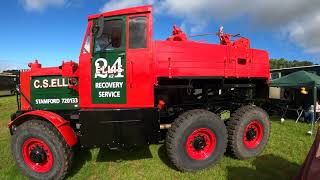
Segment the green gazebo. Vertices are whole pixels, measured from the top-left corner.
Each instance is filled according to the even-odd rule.
[[[271,81],[270,84],[271,87],[279,87],[298,88],[303,88],[301,87],[309,88],[313,90],[313,95],[314,113],[314,119],[312,123],[312,128],[313,126],[314,121],[316,118],[316,113],[317,93],[317,89],[320,88],[320,76],[319,76],[315,74],[304,71],[298,71],[282,77],[278,79],[274,80]]]

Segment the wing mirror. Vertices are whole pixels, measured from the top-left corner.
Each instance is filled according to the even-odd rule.
[[[95,35],[96,33],[96,38],[98,38],[102,36],[104,27],[104,17],[102,16],[100,16],[97,21],[96,20],[93,26],[92,31]]]

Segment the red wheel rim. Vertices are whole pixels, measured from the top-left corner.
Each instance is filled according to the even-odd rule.
[[[31,138],[24,142],[22,149],[22,154],[25,162],[29,167],[31,169],[36,172],[40,173],[44,173],[49,171],[51,168],[53,164],[53,156],[51,151],[47,144],[42,141],[42,140],[35,138]]]
[[[249,149],[253,149],[257,147],[259,145],[263,138],[263,127],[261,123],[259,121],[255,120],[251,122],[246,126],[246,127],[243,134],[243,141],[245,146]]]
[[[189,156],[193,159],[198,160],[203,160],[209,157],[213,152],[215,148],[216,144],[216,139],[214,134],[212,131],[212,130],[205,128],[199,128],[192,132],[187,139],[186,146],[186,151]]]

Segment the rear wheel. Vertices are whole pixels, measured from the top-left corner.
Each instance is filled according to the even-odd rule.
[[[71,164],[72,156],[72,152],[58,131],[50,124],[46,122],[39,120],[30,120],[18,126],[12,138],[12,148],[13,156],[19,169],[21,169],[24,175],[32,179],[62,179],[66,175],[67,171]]]
[[[211,165],[218,161],[223,155],[226,149],[227,137],[227,132],[225,126],[218,116],[211,112],[204,110],[191,110],[179,116],[172,124],[171,128],[168,130],[166,140],[166,147],[169,158],[178,170],[185,171],[192,171],[206,168]]]
[[[233,113],[231,117],[226,123],[228,131],[228,150],[236,157],[240,159],[245,159],[257,156],[263,151],[267,144],[269,138],[270,132],[270,123],[268,114],[262,109],[258,107],[254,106],[245,106],[240,108],[234,113]]]

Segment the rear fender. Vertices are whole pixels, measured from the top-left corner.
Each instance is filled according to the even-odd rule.
[[[72,128],[70,126],[69,121],[66,120],[57,114],[49,111],[37,110],[33,111],[31,111],[23,114],[14,118],[8,125],[9,128],[12,133],[13,131],[13,127],[21,124],[26,121],[31,119],[34,117],[40,117],[45,120],[48,121],[56,127],[56,128],[61,134],[65,140],[67,144],[71,147],[75,145],[76,144],[78,140],[76,135]]]

